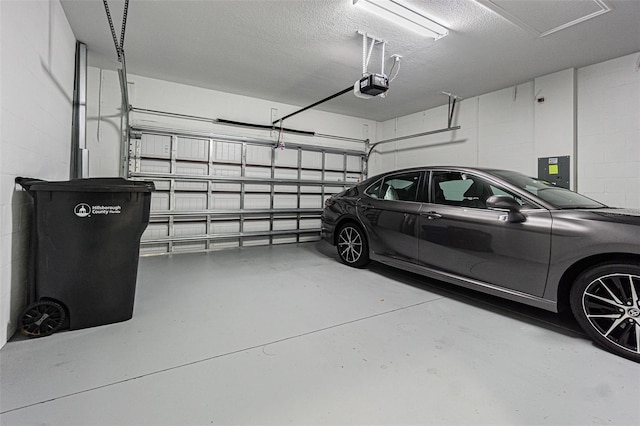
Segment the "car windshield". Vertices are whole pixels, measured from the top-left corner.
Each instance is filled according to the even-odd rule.
[[[526,176],[516,172],[508,171],[493,171],[493,173],[515,186],[536,196],[560,209],[597,208],[605,208],[606,206],[596,201],[577,193],[564,188],[559,187],[547,182]]]

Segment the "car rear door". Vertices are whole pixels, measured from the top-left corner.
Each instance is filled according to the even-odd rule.
[[[424,171],[408,171],[388,175],[375,182],[366,189],[363,196],[357,203],[357,214],[367,234],[371,250],[376,254],[412,262],[417,262],[418,254],[418,241],[416,237],[418,219],[421,206],[418,195]]]
[[[532,206],[523,210],[527,221],[516,223],[506,221],[506,212],[488,209],[484,203],[489,195],[508,195],[523,202],[517,195],[500,186],[499,182],[468,173],[452,170],[441,170],[430,173],[429,202],[423,205],[418,219],[419,261],[422,265],[459,276],[541,297],[546,283],[550,252],[552,219],[549,210]]]

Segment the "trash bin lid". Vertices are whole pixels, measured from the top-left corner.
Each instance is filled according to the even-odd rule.
[[[115,178],[98,178],[76,179],[65,181],[53,181],[33,180],[25,183],[29,185],[28,191],[48,191],[77,192],[151,192],[155,190],[155,186],[153,182],[147,181],[133,181],[117,177]]]

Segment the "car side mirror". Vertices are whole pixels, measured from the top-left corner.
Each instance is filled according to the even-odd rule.
[[[526,221],[526,217],[520,211],[522,207],[518,202],[511,197],[506,195],[494,195],[487,198],[486,203],[487,208],[497,210],[505,210],[509,212],[506,219],[509,222],[518,223]]]

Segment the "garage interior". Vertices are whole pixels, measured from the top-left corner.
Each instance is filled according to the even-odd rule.
[[[467,290],[375,263],[362,270],[340,264],[335,248],[320,239],[320,216],[326,198],[380,172],[422,165],[462,165],[510,169],[537,176],[540,162],[562,159],[562,177],[570,188],[609,205],[640,210],[640,1],[577,1],[501,0],[404,1],[439,24],[426,36],[361,9],[353,0],[265,1],[144,1],[4,0],[0,2],[2,115],[0,149],[1,162],[0,424],[44,424],[612,424],[640,424],[640,365],[594,346],[569,315],[559,315]],[[29,276],[29,235],[33,224],[31,200],[15,181],[19,175],[51,180],[118,176],[155,182],[149,224],[141,239],[134,315],[128,321],[29,339],[16,332]],[[352,89],[368,73],[388,75],[388,92],[375,97]]]

